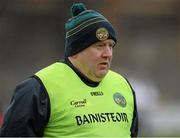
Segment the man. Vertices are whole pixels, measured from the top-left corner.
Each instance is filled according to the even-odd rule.
[[[71,10],[73,17],[67,21],[65,25],[66,31],[66,39],[65,56],[64,61],[55,63],[37,72],[34,76],[26,80],[17,86],[9,107],[6,113],[3,125],[1,131],[1,136],[34,136],[61,137],[65,136],[74,137],[136,137],[138,132],[138,123],[135,94],[129,83],[120,75],[110,70],[113,48],[116,43],[116,36],[113,27],[106,18],[96,11],[90,10],[86,10],[86,7],[81,3],[72,4]]]

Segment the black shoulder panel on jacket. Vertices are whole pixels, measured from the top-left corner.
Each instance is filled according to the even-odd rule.
[[[137,137],[138,135],[138,118],[137,105],[135,92],[128,80],[126,78],[126,80],[131,88],[133,93],[134,101],[134,107],[133,118],[131,128],[131,137]]]
[[[0,136],[17,137],[15,136],[22,137],[30,136],[33,137],[39,137],[43,136],[43,131],[49,119],[50,113],[50,107],[49,98],[47,93],[44,87],[40,82],[37,77],[33,76],[33,77],[29,78],[22,82],[18,85],[17,86],[15,90],[12,98],[9,107],[8,107],[4,117],[4,121],[1,129]]]

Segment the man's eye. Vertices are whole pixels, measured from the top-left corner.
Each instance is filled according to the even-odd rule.
[[[96,45],[97,48],[101,48],[105,46],[104,45]]]
[[[112,44],[110,44],[109,47],[113,48],[115,46]]]
[[[103,47],[105,45],[98,45],[98,47]]]

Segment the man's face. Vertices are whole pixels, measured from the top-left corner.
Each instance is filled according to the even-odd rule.
[[[106,39],[108,40],[101,41],[94,44],[90,46],[84,50],[77,54],[78,64],[77,68],[86,76],[91,80],[96,81],[101,81],[105,76],[110,68],[111,60],[112,62],[113,47],[115,43],[112,39]]]

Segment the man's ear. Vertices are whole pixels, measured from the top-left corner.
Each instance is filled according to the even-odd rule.
[[[78,56],[78,54],[76,54],[70,57],[74,58],[72,59],[76,59]]]
[[[74,54],[76,55],[73,55],[67,58],[70,60],[72,60],[77,59],[78,55],[79,54]]]

